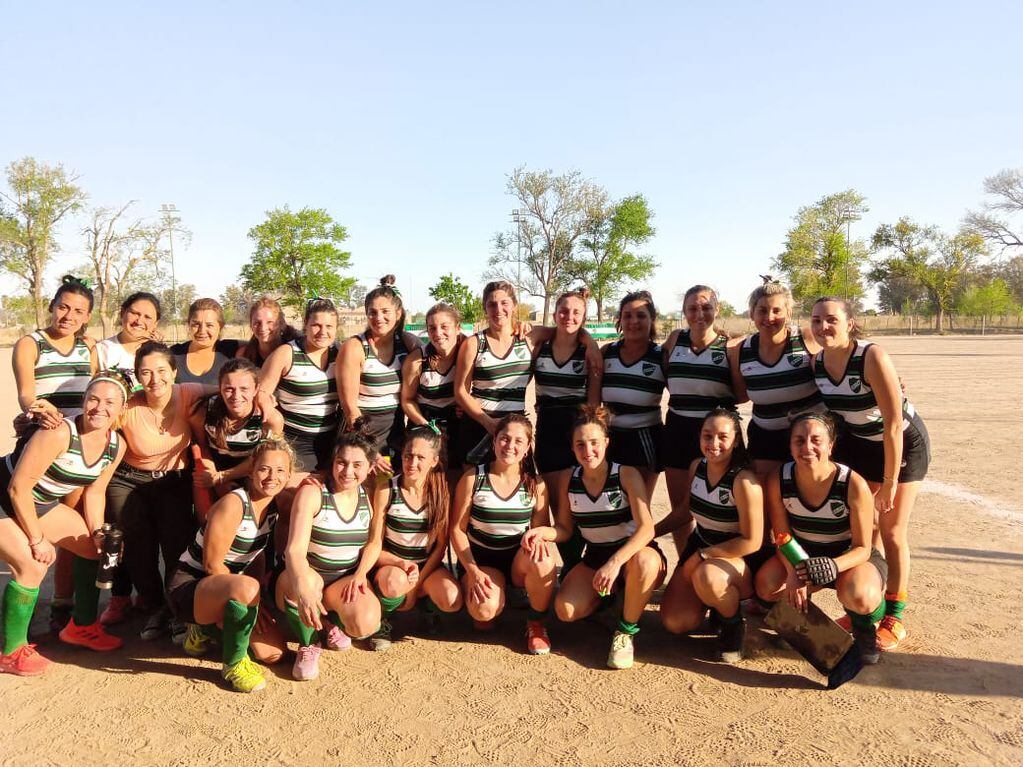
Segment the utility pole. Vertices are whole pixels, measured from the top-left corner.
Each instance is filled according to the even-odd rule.
[[[171,318],[173,331],[173,341],[178,342],[177,325],[177,312],[176,275],[173,245],[173,234],[174,226],[180,222],[180,217],[176,216],[178,210],[174,204],[161,204],[161,211],[169,239],[169,252],[171,268]]]
[[[517,260],[516,261],[517,274],[516,279],[516,289],[521,293],[522,289],[521,272],[522,232],[523,227],[527,219],[527,212],[525,209],[517,208],[511,212],[511,219],[516,225]]]

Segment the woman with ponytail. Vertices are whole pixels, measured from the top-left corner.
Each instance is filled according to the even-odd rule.
[[[377,488],[372,507],[383,510],[384,520],[383,549],[378,558],[374,581],[381,602],[384,619],[380,631],[373,637],[373,649],[386,650],[390,643],[389,615],[396,610],[411,610],[420,598],[425,598],[425,609],[434,624],[438,611],[449,613],[460,609],[462,602],[459,584],[442,563],[448,547],[449,494],[443,457],[443,436],[438,426],[432,424],[414,427],[407,432],[402,455],[402,473]]]
[[[252,336],[238,351],[238,356],[246,358],[260,369],[272,352],[283,343],[288,343],[301,337],[299,331],[286,322],[282,308],[277,300],[264,296],[254,302],[249,311],[249,320]]]

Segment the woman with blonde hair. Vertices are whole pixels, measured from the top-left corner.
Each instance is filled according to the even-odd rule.
[[[260,368],[273,351],[283,343],[287,343],[300,337],[299,331],[286,322],[281,304],[273,298],[264,296],[254,301],[249,310],[249,325],[252,333],[249,340],[239,348],[238,356],[246,358]]]

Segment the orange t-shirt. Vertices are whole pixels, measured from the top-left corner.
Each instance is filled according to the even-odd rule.
[[[156,430],[154,415],[146,404],[144,392],[138,392],[129,399],[122,417],[121,431],[127,443],[124,463],[139,469],[151,471],[181,469],[188,465],[188,450],[191,439],[189,416],[195,402],[203,395],[204,388],[201,384],[183,383],[173,385],[173,398],[175,410],[173,420],[166,432],[162,434]]]

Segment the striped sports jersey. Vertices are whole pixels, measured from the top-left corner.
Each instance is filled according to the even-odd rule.
[[[141,390],[141,386],[137,382],[134,368],[135,362],[135,354],[127,350],[117,339],[117,335],[99,341],[96,346],[99,368],[101,370],[116,370],[122,373],[130,383],[132,392]]]
[[[383,549],[405,560],[421,564],[429,557],[430,551],[428,546],[429,534],[429,523],[425,504],[417,511],[410,507],[400,487],[400,474],[390,479],[390,495],[385,516],[385,525]]]
[[[535,499],[527,491],[522,481],[508,498],[503,498],[492,488],[486,463],[477,467],[468,525],[468,537],[471,542],[483,548],[497,550],[508,550],[519,546],[522,537],[530,526]]]
[[[865,377],[865,362],[867,350],[874,344],[859,339],[839,381],[832,380],[824,365],[823,352],[816,355],[814,369],[815,381],[829,410],[841,417],[853,437],[879,442],[883,440],[884,420],[875,396]],[[902,402],[904,431],[916,410],[904,396]]]
[[[759,335],[754,334],[743,341],[740,351],[739,368],[747,389],[748,395],[753,404],[751,421],[767,431],[787,430],[793,417],[803,412],[812,411],[822,412],[824,408],[820,393],[814,381],[811,356],[804,344],[802,336],[798,330],[790,332],[779,360],[771,366],[764,363],[759,358]]]
[[[278,516],[278,512],[275,501],[271,501],[264,514],[261,522],[257,524],[254,517],[250,499],[246,490],[240,487],[231,491],[243,503],[243,516],[223,562],[230,572],[234,574],[242,573],[266,547]],[[180,558],[179,568],[198,578],[207,576],[204,565],[204,536],[205,528],[200,528]]]
[[[665,384],[665,378],[662,366],[662,347],[650,341],[646,351],[639,359],[628,365],[621,360],[622,341],[617,341],[603,348],[604,368],[602,387],[602,399],[612,413],[611,426],[620,429],[639,429],[661,423],[661,401]]]
[[[633,518],[628,497],[620,482],[620,466],[616,463],[611,463],[601,492],[595,497],[590,495],[583,481],[582,468],[577,466],[571,474],[568,489],[568,498],[573,521],[588,546],[602,546],[616,549],[635,533],[637,526]]]
[[[476,334],[478,347],[472,370],[472,394],[479,402],[482,409],[488,413],[524,412],[526,391],[531,375],[531,357],[527,342],[515,337],[506,354],[499,358],[490,348],[486,332]]]
[[[106,446],[96,461],[90,465],[86,464],[83,454],[81,440],[75,418],[64,418],[70,430],[69,448],[54,460],[37,482],[32,491],[34,500],[41,504],[56,502],[77,489],[90,485],[116,460],[121,438],[117,431],[110,430]],[[8,470],[13,477],[17,461],[21,455],[12,454],[5,457]]]
[[[703,419],[715,407],[736,408],[736,399],[732,386],[730,368],[726,353],[727,335],[719,335],[705,348],[698,353],[692,349],[690,331],[686,329],[680,332],[668,358],[667,375],[667,387],[669,394],[669,409],[678,416]]]
[[[836,464],[837,470],[828,494],[819,507],[811,508],[801,498],[794,475],[795,463],[789,462],[780,467],[782,500],[793,537],[800,543],[810,556],[836,556],[849,548],[851,540],[850,511],[848,504],[848,491],[850,468],[842,464]]]
[[[361,412],[368,415],[392,413],[400,406],[401,366],[408,352],[397,338],[393,340],[393,353],[390,363],[385,363],[379,358],[364,334],[360,334],[355,337],[361,342],[365,357],[361,371],[357,403]]]
[[[215,412],[221,395],[213,395],[208,400],[204,427],[207,435],[208,445],[215,463],[219,468],[223,465],[236,465],[249,456],[263,436],[263,415],[255,409],[239,430],[231,434],[224,434],[225,447],[221,447],[217,442],[217,430],[215,420]]]
[[[36,331],[31,334],[36,344],[37,352],[37,360],[34,368],[35,392],[36,398],[47,400],[65,416],[73,417],[82,413],[83,396],[92,376],[90,351],[84,340],[76,338],[73,346],[67,355],[62,354],[50,342],[42,332]]]
[[[741,535],[738,510],[732,486],[740,467],[731,467],[713,487],[709,484],[707,460],[703,459],[699,463],[690,487],[690,512],[696,524],[696,533],[706,546],[714,546]]]
[[[586,348],[583,344],[578,344],[572,354],[564,363],[559,365],[554,357],[553,339],[543,342],[534,361],[534,377],[537,408],[563,407],[576,408],[587,401],[587,373],[585,360]]]
[[[307,559],[311,567],[321,575],[334,576],[344,576],[354,571],[358,564],[361,553],[368,541],[372,512],[364,489],[359,485],[356,511],[349,521],[342,520],[331,492],[326,486],[322,486],[320,508],[312,521],[312,529],[307,551]]]
[[[311,360],[302,347],[302,339],[297,339],[288,343],[292,350],[292,360],[291,369],[281,377],[276,393],[279,407],[284,417],[286,434],[290,436],[334,431],[338,422],[338,396],[336,387],[335,368],[338,351],[336,344],[331,346],[328,353],[326,370],[322,370]]]
[[[417,397],[417,402],[420,408],[428,418],[435,417],[435,414],[455,404],[454,389],[455,370],[456,366],[454,359],[446,372],[442,372],[435,368],[430,358],[437,353],[432,343],[428,343],[422,352],[422,362]]]

